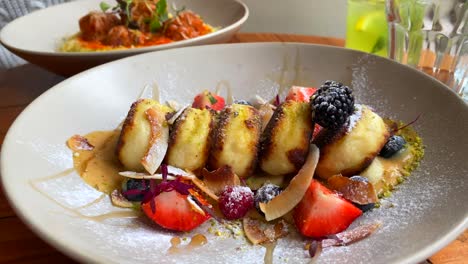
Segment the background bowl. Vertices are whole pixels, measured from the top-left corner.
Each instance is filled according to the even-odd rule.
[[[4,27],[0,33],[0,42],[10,51],[26,60],[59,74],[68,76],[106,62],[146,52],[188,46],[221,43],[229,41],[247,19],[249,14],[247,6],[238,0],[168,0],[169,6],[173,3],[179,8],[184,6],[200,15],[204,21],[214,27],[219,28],[216,32],[195,38],[171,43],[140,48],[101,52],[90,52],[74,53],[58,52],[57,49],[64,38],[79,32],[78,20],[91,11],[99,9],[99,4],[103,0],[84,0],[61,4],[37,11],[13,21]],[[114,1],[106,1],[110,4]]]
[[[187,103],[202,89],[213,89],[218,86],[231,88],[235,97],[247,99],[256,94],[273,99],[281,86],[300,85],[317,86],[329,78],[351,85],[355,92],[357,102],[371,105],[379,114],[408,122],[423,114],[414,125],[426,144],[426,155],[419,168],[383,202],[381,207],[362,216],[354,225],[382,221],[382,227],[372,236],[350,246],[325,249],[319,260],[327,263],[416,263],[430,256],[454,239],[468,226],[468,185],[467,181],[468,107],[459,97],[439,82],[418,71],[386,59],[346,49],[302,44],[272,44],[258,43],[202,46],[150,53],[106,64],[77,75],[53,87],[28,106],[11,127],[4,141],[1,159],[1,179],[7,195],[19,216],[44,239],[71,256],[83,261],[134,263],[152,263],[156,261],[168,263],[263,263],[264,247],[250,245],[242,239],[219,237],[207,232],[211,223],[206,223],[189,234],[164,231],[142,218],[132,219],[113,218],[105,220],[91,216],[122,210],[111,206],[108,197],[93,203],[101,194],[82,182],[79,176],[70,170],[72,166],[71,152],[65,145],[66,139],[75,134],[85,134],[92,131],[114,129],[126,115],[130,105],[138,96],[145,85],[157,84],[161,92],[161,100],[174,100]],[[303,239],[281,239],[274,253],[274,262],[308,263]],[[174,235],[187,237],[199,232],[208,236],[208,245],[178,254],[168,255],[169,241]]]

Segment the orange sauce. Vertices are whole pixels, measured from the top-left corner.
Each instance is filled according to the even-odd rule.
[[[95,50],[105,50],[122,49],[137,48],[165,44],[170,43],[175,41],[163,35],[144,32],[140,32],[144,37],[144,42],[138,45],[126,46],[118,46],[116,47],[104,44],[100,41],[92,41],[84,40],[81,36],[77,36],[77,39],[82,47],[86,49]],[[205,35],[212,32],[211,28],[205,25],[204,24],[204,29],[200,35],[200,36]]]

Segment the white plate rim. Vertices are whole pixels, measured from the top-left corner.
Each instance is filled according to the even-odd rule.
[[[26,215],[21,212],[14,202],[13,193],[9,192],[7,186],[4,175],[4,170],[7,165],[5,155],[0,155],[0,181],[2,184],[5,195],[11,206],[22,221],[40,237],[53,246],[62,252],[76,260],[90,262],[108,262],[107,258],[100,256],[90,256],[83,252],[79,252],[62,241],[53,237],[46,229],[40,226],[32,220],[28,219]],[[8,153],[13,143],[10,139],[15,133],[16,127],[29,111],[59,89],[65,89],[69,82],[71,82],[91,72],[98,71],[104,67],[109,67],[110,64],[125,63],[126,60],[131,60],[135,57],[145,56],[145,54],[141,54],[121,59],[100,65],[82,72],[63,81],[55,85],[39,96],[23,110],[10,127],[4,139],[0,153]],[[426,245],[423,249],[416,252],[404,261],[408,263],[418,263],[425,260],[453,241],[463,232],[468,228],[468,211],[464,219],[454,224],[453,228],[441,238],[433,243]],[[214,48],[226,48],[240,46],[244,46],[248,47],[255,46],[313,46],[330,49],[344,50],[346,48],[317,44],[285,42],[279,43],[247,43],[225,44],[219,44],[199,46],[185,47],[182,49],[196,49],[200,50]],[[434,82],[441,84],[447,89],[463,103],[465,103],[456,93],[443,83],[436,79],[418,70],[406,65],[384,58],[392,64],[397,64],[418,75],[428,77]],[[163,52],[180,52],[180,49],[170,49]],[[346,49],[354,53],[367,54],[360,51]],[[381,59],[383,58],[374,55],[369,55]],[[465,105],[468,109],[468,104]]]
[[[221,28],[220,30],[198,37],[190,39],[163,44],[144,47],[120,50],[101,51],[91,52],[73,52],[51,51],[40,51],[28,49],[22,49],[8,43],[8,40],[5,40],[4,32],[10,28],[15,26],[17,23],[29,18],[29,16],[39,14],[43,12],[47,12],[51,9],[59,9],[66,5],[76,5],[76,2],[69,2],[63,3],[43,9],[37,10],[16,19],[7,24],[0,32],[0,44],[4,45],[6,48],[20,52],[35,55],[56,57],[54,56],[63,57],[97,57],[101,56],[124,55],[139,54],[139,53],[155,51],[183,47],[193,45],[199,42],[219,36],[236,29],[243,25],[248,18],[250,13],[247,5],[241,0],[230,0],[237,3],[243,8],[244,14],[240,19],[226,27]]]

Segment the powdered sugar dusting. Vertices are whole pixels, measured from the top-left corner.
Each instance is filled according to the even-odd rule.
[[[375,107],[377,113],[399,120],[411,120],[420,113],[424,114],[414,126],[421,135],[426,146],[426,156],[417,170],[387,198],[382,200],[381,208],[374,209],[361,216],[352,227],[377,221],[382,223],[381,228],[367,238],[350,246],[324,248],[319,263],[403,263],[420,261],[411,257],[425,249],[429,255],[434,243],[447,242],[445,236],[466,221],[463,216],[467,211],[468,190],[466,152],[461,146],[468,146],[466,112],[439,87],[429,87],[433,82],[411,77],[407,72],[383,60],[367,55],[355,55],[337,50],[331,52],[321,47],[324,56],[330,56],[335,71],[313,59],[318,53],[308,52],[309,48],[301,48],[304,55],[302,62],[308,79],[304,84],[318,85],[313,79],[333,78],[353,86],[357,102]],[[99,222],[70,215],[54,205],[43,209],[38,216],[47,215],[47,225],[54,226],[55,233],[50,233],[51,237],[57,238],[56,233],[63,239],[60,243],[65,246],[64,240],[92,257],[94,262],[115,263],[155,263],[262,263],[266,248],[251,245],[243,238],[222,237],[209,233],[210,221],[188,233],[175,233],[160,228],[145,218],[130,219],[114,218]],[[135,80],[147,78],[138,73],[143,72],[148,76],[157,76],[157,81],[162,83],[161,98],[189,102],[195,91],[201,87],[214,87],[218,78],[230,80],[237,96],[244,98],[250,94],[257,94],[269,99],[276,95],[280,85],[264,74],[277,62],[279,48],[264,47],[255,51],[271,51],[268,61],[257,55],[254,61],[248,58],[257,53],[248,52],[249,57],[240,52],[225,58],[223,65],[208,58],[203,66],[208,74],[200,74],[199,60],[190,61],[193,53],[183,54],[189,60],[182,64],[169,60],[159,64],[137,64],[126,72],[125,79],[134,74],[143,78],[130,78],[134,86]],[[19,186],[24,174],[35,178],[43,176],[48,172],[68,168],[73,163],[70,154],[62,142],[73,132],[113,127],[122,118],[120,104],[110,104],[114,99],[99,105],[107,114],[87,117],[94,122],[66,123],[70,115],[65,119],[48,112],[48,117],[56,122],[51,123],[49,129],[55,129],[57,141],[49,140],[39,147],[34,138],[48,138],[45,130],[34,131],[34,137],[27,135],[26,123],[42,111],[29,111],[16,126],[16,132],[22,131],[19,136],[10,135],[16,142],[17,150],[9,155],[25,157],[41,162],[29,172],[21,167],[10,180]],[[71,207],[81,206],[99,197],[100,193],[84,185],[79,176],[75,174],[67,178],[38,184],[40,188],[60,202]],[[291,234],[286,238],[279,240],[273,255],[273,263],[308,263],[310,259],[304,247],[308,239],[297,235],[294,228],[290,228]],[[172,236],[190,237],[197,233],[206,234],[209,243],[199,248],[173,255],[167,254]],[[99,204],[79,210],[85,215],[97,215],[119,210],[111,206],[108,199],[103,199]],[[109,94],[125,97],[132,86],[115,74]],[[41,205],[48,205],[45,198],[32,191],[31,195]],[[69,124],[70,130],[63,132],[57,124]],[[89,92],[86,85],[78,85],[81,93]],[[78,110],[67,108],[69,112],[78,116]],[[39,110],[40,101],[30,109]],[[108,89],[107,84],[95,90]],[[234,65],[243,65],[237,72]],[[350,55],[341,59],[337,58],[342,55]],[[228,72],[236,72],[232,78]],[[84,104],[80,96],[76,100]],[[25,215],[36,209],[32,207]],[[424,84],[421,89],[415,84]],[[341,65],[344,60],[349,65]]]
[[[362,105],[358,104],[355,104],[355,110],[353,114],[349,117],[349,120],[347,130],[348,133],[351,132],[359,120],[361,119],[362,115]]]

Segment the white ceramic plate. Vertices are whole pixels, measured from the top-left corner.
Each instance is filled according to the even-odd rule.
[[[173,3],[178,7],[184,6],[200,15],[205,22],[220,29],[215,32],[196,38],[165,44],[133,49],[101,52],[69,53],[56,51],[58,47],[64,38],[79,32],[78,20],[91,11],[99,9],[99,4],[103,0],[81,0],[50,7],[46,9],[37,11],[15,20],[4,27],[0,33],[0,41],[7,49],[26,60],[62,75],[71,75],[100,64],[125,57],[146,52],[188,46],[221,43],[229,41],[247,19],[249,14],[247,6],[239,0],[168,0],[169,6]],[[108,0],[107,3],[111,3],[115,0]]]
[[[349,246],[325,249],[320,260],[326,263],[416,263],[430,256],[454,239],[467,227],[468,199],[467,163],[468,129],[468,107],[462,100],[439,82],[415,70],[382,58],[344,49],[322,46],[295,44],[233,44],[185,48],[145,54],[103,65],[72,77],[49,90],[33,102],[18,118],[9,130],[3,145],[1,161],[2,182],[7,195],[19,216],[44,239],[62,251],[81,261],[144,263],[262,263],[265,250],[262,246],[251,246],[242,239],[217,237],[206,231],[211,226],[207,222],[192,233],[177,234],[186,238],[199,231],[208,237],[208,244],[200,248],[174,255],[166,254],[174,233],[165,231],[143,219],[109,219],[101,223],[81,216],[69,210],[88,204],[102,195],[84,183],[75,172],[63,177],[38,181],[72,168],[71,152],[64,144],[71,135],[115,128],[125,116],[130,106],[145,85],[157,83],[161,90],[161,99],[189,103],[193,96],[204,88],[213,89],[219,84],[230,86],[236,98],[249,98],[256,93],[270,99],[276,94],[280,85],[288,86],[292,84],[316,86],[329,78],[352,85],[359,102],[371,105],[382,115],[409,121],[422,114],[415,127],[422,137],[426,146],[426,155],[419,169],[384,202],[381,208],[365,214],[355,224],[382,221],[383,227],[369,238]],[[274,253],[274,263],[308,263],[307,253],[303,248],[305,239],[281,239]],[[111,206],[106,198],[95,204],[79,210],[80,214],[91,216],[122,210]],[[49,200],[41,191],[54,198]],[[32,188],[31,184],[35,185],[41,192]]]

